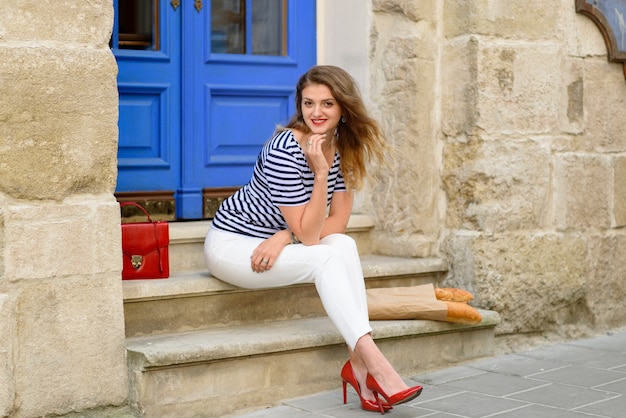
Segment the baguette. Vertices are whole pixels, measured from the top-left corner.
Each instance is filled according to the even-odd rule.
[[[435,294],[437,299],[442,301],[457,302],[462,302],[466,303],[475,299],[471,293],[461,289],[451,288],[435,288]]]
[[[476,324],[482,322],[482,316],[479,311],[465,303],[461,302],[453,302],[445,301],[448,308],[446,319],[447,322],[463,323],[468,324]]]

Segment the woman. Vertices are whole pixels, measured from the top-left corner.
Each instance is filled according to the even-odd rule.
[[[296,88],[296,113],[285,127],[278,128],[276,135],[264,145],[257,160],[251,181],[223,202],[215,216],[205,242],[205,254],[207,265],[212,274],[222,280],[242,288],[262,288],[283,286],[298,283],[314,283],[327,313],[346,341],[350,358],[341,371],[345,399],[346,383],[350,383],[359,395],[363,409],[383,412],[394,405],[408,401],[421,394],[421,386],[408,387],[376,345],[371,334],[363,276],[356,244],[345,232],[353,204],[353,192],[362,186],[366,173],[365,164],[373,157],[382,162],[384,139],[379,125],[368,115],[355,82],[344,70],[333,66],[315,66],[301,77]]]

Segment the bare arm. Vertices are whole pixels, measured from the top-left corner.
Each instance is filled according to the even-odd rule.
[[[346,229],[352,209],[353,199],[352,193],[346,192],[336,192],[332,194],[330,209],[327,217],[324,203],[322,219],[320,220],[313,216],[307,216],[309,207],[313,202],[313,199],[304,205],[292,207],[279,207],[290,229],[303,244],[308,245],[313,245],[318,244],[321,238],[334,233],[345,233]],[[317,211],[311,210],[312,213]]]

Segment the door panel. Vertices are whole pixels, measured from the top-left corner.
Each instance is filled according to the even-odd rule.
[[[126,22],[127,29],[116,25],[112,39],[112,48],[118,62],[119,122],[118,168],[117,192],[164,190],[175,191],[179,184],[180,161],[181,57],[180,33],[181,13],[172,7],[169,0],[115,0],[116,22]],[[133,14],[133,19],[120,14]]]

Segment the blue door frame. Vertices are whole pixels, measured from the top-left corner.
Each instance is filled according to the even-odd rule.
[[[255,159],[262,145],[272,134],[276,124],[285,123],[294,110],[294,87],[300,75],[315,63],[315,0],[289,0],[287,10],[287,53],[283,56],[263,56],[250,54],[227,54],[211,50],[211,8],[208,0],[199,11],[191,1],[181,0],[179,8],[175,10],[168,0],[161,0],[162,51],[133,51],[114,49],[120,70],[119,78],[120,104],[120,133],[118,191],[144,191],[175,190],[177,219],[198,219],[203,217],[203,189],[240,186],[249,180]],[[247,0],[247,7],[252,7],[252,0]]]

